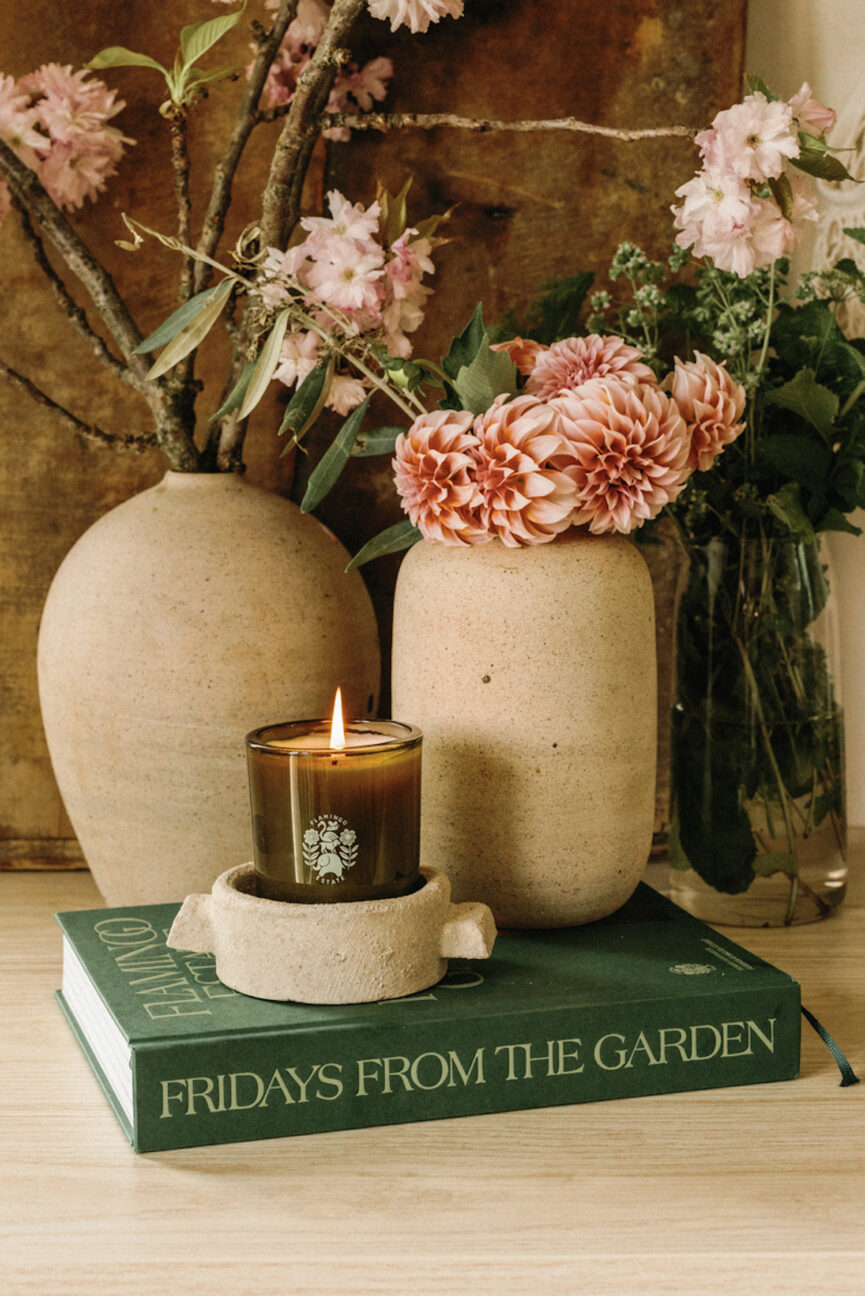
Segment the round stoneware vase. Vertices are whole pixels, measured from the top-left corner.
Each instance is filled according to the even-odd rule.
[[[375,713],[381,662],[375,619],[365,587],[356,574],[343,572],[349,555],[332,534],[290,502],[247,484],[236,475],[168,473],[158,485],[118,506],[89,529],[68,554],[50,587],[39,636],[39,684],[44,726],[60,792],[94,878],[109,905],[171,901],[208,888],[220,873],[251,858],[251,831],[244,740],[248,731],[263,724],[329,715],[336,686],[341,684],[348,714],[361,718]]]
[[[647,862],[653,830],[656,751],[656,665],[652,587],[645,561],[630,541],[572,531],[545,545],[513,549],[496,541],[467,549],[421,541],[409,551],[400,569],[395,600],[393,655],[393,714],[424,732],[421,852],[422,863],[449,874],[455,899],[485,901],[502,927],[561,927],[594,921],[618,909],[634,891]]]

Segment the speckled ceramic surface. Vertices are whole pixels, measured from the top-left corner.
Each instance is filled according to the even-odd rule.
[[[399,572],[394,617],[392,714],[423,729],[422,856],[451,877],[455,899],[470,895],[489,903],[501,927],[557,927],[593,921],[617,909],[634,890],[647,861],[652,836],[656,750],[656,666],[652,588],[646,564],[634,545],[622,537],[594,537],[574,530],[548,544],[511,550],[497,541],[471,548],[451,548],[422,540],[409,551]]]
[[[45,606],[39,640],[40,693],[45,729],[60,791],[96,882],[109,905],[170,901],[209,886],[232,860],[247,858],[252,848],[244,742],[246,732],[265,723],[329,715],[336,684],[342,684],[347,712],[359,718],[375,713],[380,670],[377,630],[371,603],[358,573],[344,574],[348,553],[327,530],[288,501],[248,485],[235,475],[169,474],[160,483],[103,516],[74,546],[56,575]]]
[[[449,957],[488,958],[497,935],[489,908],[479,903],[451,904],[448,878],[433,870],[423,869],[424,885],[416,892],[397,898],[329,904],[296,904],[259,898],[254,892],[254,865],[244,864],[218,877],[210,894],[189,895],[173,923],[167,942],[170,947],[215,954],[217,975],[224,984],[253,997],[321,1004],[357,1003],[404,996],[435,984],[445,975]]]

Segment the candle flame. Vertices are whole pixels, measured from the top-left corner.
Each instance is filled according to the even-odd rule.
[[[341,689],[337,688],[334,700],[333,714],[330,735],[330,747],[336,749],[345,749],[345,737],[342,706]]]

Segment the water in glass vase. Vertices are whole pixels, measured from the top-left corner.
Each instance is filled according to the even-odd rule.
[[[790,925],[824,918],[843,899],[846,879],[843,745],[843,721],[836,683],[834,620],[826,562],[816,542],[763,540],[716,541],[691,551],[688,578],[680,604],[677,631],[677,697],[671,733],[673,810],[670,837],[670,895],[683,907],[710,923],[751,925]]]
[[[825,801],[821,803],[819,785],[798,797],[785,798],[786,806],[776,797],[741,798],[741,809],[748,819],[756,848],[752,863],[753,877],[742,891],[734,893],[718,890],[693,869],[681,845],[678,812],[674,816],[670,837],[668,894],[674,902],[705,921],[721,925],[764,926],[795,925],[823,919],[843,900],[846,890],[846,838],[844,817]],[[833,726],[840,726],[841,717],[833,716]]]

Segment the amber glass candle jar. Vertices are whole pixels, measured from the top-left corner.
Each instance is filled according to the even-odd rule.
[[[291,902],[335,902],[369,900],[405,895],[420,885],[419,856],[421,757],[422,733],[414,727],[388,720],[346,722],[341,745],[334,745],[330,720],[292,722],[260,728],[246,737],[257,889],[262,897]]]

